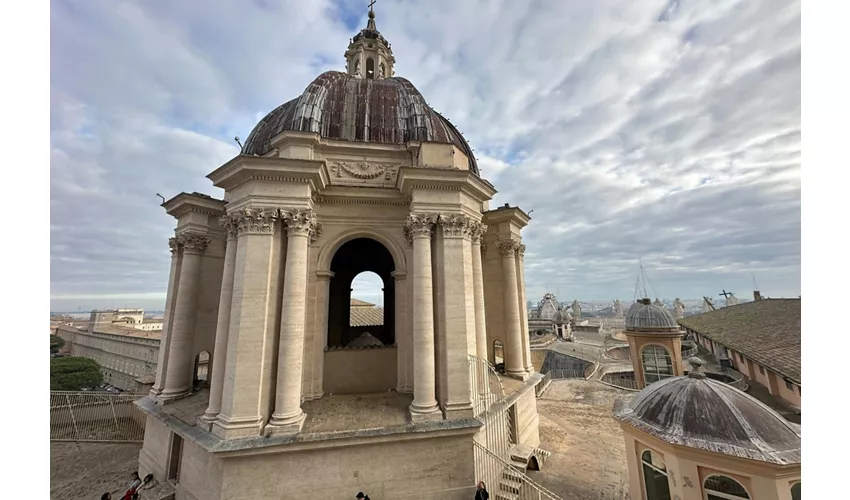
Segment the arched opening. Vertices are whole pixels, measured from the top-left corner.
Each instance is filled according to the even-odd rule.
[[[801,482],[795,482],[791,487],[791,496],[792,500],[801,500]]]
[[[193,388],[196,389],[204,388],[209,386],[209,381],[210,355],[208,351],[202,351],[197,354],[194,361],[193,376]]]
[[[327,343],[323,372],[323,391],[330,394],[355,394],[384,393],[397,387],[397,350],[395,346],[395,281],[392,274],[395,269],[395,262],[391,253],[383,244],[370,238],[361,237],[346,242],[337,249],[330,262],[330,270],[333,274],[329,284],[329,301]]]
[[[384,299],[384,283],[376,273],[369,271],[364,271],[356,276],[352,281],[351,290],[349,319],[350,335],[346,336],[354,338],[350,340],[345,339],[345,346],[351,346],[355,342],[365,345],[375,345],[375,339],[387,346],[387,339],[385,332],[384,311],[383,307]]]
[[[653,345],[645,347],[641,352],[641,359],[645,385],[649,385],[664,378],[673,377],[673,371],[672,358],[669,352],[664,347]]]
[[[366,59],[366,75],[368,79],[374,79],[375,77],[375,65],[374,61],[371,57]]]
[[[721,475],[713,475],[706,478],[704,482],[703,487],[706,496],[706,500],[748,500],[750,497],[745,488],[737,481],[729,477]]]
[[[530,457],[527,465],[527,469],[529,470],[536,471],[540,471],[540,468],[538,460],[536,456],[531,456],[533,457]]]
[[[671,497],[665,463],[660,455],[650,450],[646,450],[641,454],[641,459],[644,483],[645,496],[646,500],[670,500]]]
[[[494,361],[494,365],[498,369],[500,365],[504,365],[504,346],[502,340],[494,340],[493,345]]]

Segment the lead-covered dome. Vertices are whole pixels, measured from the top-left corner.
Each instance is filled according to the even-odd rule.
[[[677,322],[670,312],[663,307],[652,304],[650,299],[645,298],[640,300],[631,306],[628,311],[625,318],[625,326],[627,330],[674,330],[679,329]]]
[[[776,412],[753,397],[727,384],[707,378],[700,370],[701,361],[691,358],[692,369],[688,376],[663,379],[648,386],[628,401],[620,400],[615,403],[613,414],[615,418],[666,442],[717,453],[778,464],[795,464],[801,461],[801,426],[788,421]]]
[[[375,79],[361,78],[337,71],[328,71],[318,76],[300,96],[285,103],[272,111],[257,124],[246,140],[242,154],[263,156],[272,149],[271,139],[285,131],[314,132],[327,139],[390,144],[404,144],[410,141],[434,142],[454,145],[468,157],[470,172],[479,176],[477,164],[471,149],[463,137],[449,121],[429,107],[422,95],[407,79],[396,77]]]

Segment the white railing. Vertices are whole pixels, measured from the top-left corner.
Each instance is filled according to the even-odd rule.
[[[474,455],[476,467],[477,480],[484,481],[493,500],[535,500],[563,500],[558,496],[534,481],[521,471],[480,444],[474,442]]]
[[[146,415],[133,402],[145,396],[137,394],[97,392],[50,391],[50,441],[130,442],[143,442]]]
[[[473,401],[474,416],[478,416],[495,403],[505,398],[505,391],[497,372],[493,366],[487,360],[474,355],[469,355],[470,376]]]

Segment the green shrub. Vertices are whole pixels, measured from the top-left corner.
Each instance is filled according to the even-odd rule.
[[[50,382],[51,390],[78,391],[85,387],[93,387],[101,383],[103,379],[99,364],[95,361],[87,358],[71,357],[65,358],[54,358],[50,360]]]

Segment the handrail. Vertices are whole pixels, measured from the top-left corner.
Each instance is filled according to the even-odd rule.
[[[497,462],[503,467],[510,470],[516,476],[534,489],[540,494],[552,500],[563,500],[563,499],[533,480],[517,468],[489,450],[477,442],[473,442],[475,448],[476,448],[486,455]]]

